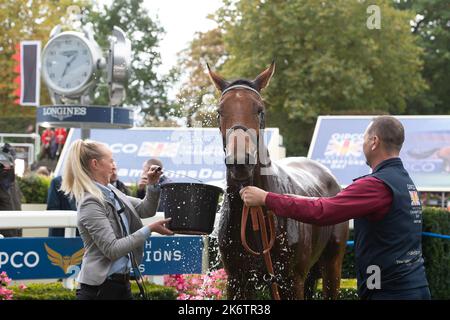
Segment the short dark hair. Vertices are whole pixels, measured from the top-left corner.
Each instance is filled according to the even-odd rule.
[[[403,124],[399,120],[392,116],[380,116],[372,119],[372,124],[368,131],[368,135],[374,135],[378,136],[380,140],[384,143],[385,149],[389,152],[395,151],[399,152],[401,150],[405,137]]]
[[[145,162],[146,167],[147,166],[150,167],[152,165],[156,165],[161,167],[162,169],[163,165],[163,164],[159,159],[153,158],[150,159]]]

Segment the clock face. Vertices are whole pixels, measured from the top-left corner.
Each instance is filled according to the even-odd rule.
[[[90,79],[93,69],[92,55],[88,46],[83,40],[76,36],[72,35],[63,35],[52,40],[45,49],[43,57],[43,68],[44,78],[50,87],[64,93],[70,93],[75,91],[86,84]]]

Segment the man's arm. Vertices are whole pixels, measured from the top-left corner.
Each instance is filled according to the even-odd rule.
[[[377,220],[382,218],[390,209],[392,201],[392,194],[390,188],[380,180],[372,177],[368,177],[356,181],[345,189],[333,197],[321,198],[294,197],[286,195],[281,195],[273,193],[268,193],[264,202],[268,208],[274,211],[276,215],[292,218],[307,223],[318,225],[332,225],[352,219],[366,216],[371,219]]]

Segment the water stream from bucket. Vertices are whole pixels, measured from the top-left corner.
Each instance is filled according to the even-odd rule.
[[[183,174],[177,173],[177,172],[165,169],[163,169],[163,172],[167,172],[178,176],[183,177],[189,178],[196,181],[201,183],[204,184],[205,182],[199,179],[190,177],[190,176]]]

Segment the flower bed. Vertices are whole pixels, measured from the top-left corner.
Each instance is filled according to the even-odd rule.
[[[226,285],[227,277],[226,273],[223,268],[204,275],[197,274],[183,275],[170,275],[164,277],[164,285],[172,287],[177,291],[178,295],[177,300],[215,300],[226,299],[224,294]]]

